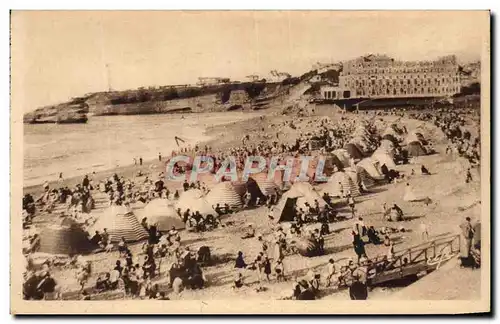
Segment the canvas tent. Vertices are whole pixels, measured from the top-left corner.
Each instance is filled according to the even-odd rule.
[[[60,254],[67,255],[86,254],[98,247],[92,245],[88,238],[86,233],[76,224],[71,225],[49,225],[40,231],[40,246],[38,252],[60,255]]]
[[[109,234],[111,242],[115,243],[120,241],[123,236],[126,242],[134,242],[143,240],[148,238],[148,234],[141,224],[139,222],[133,212],[124,206],[112,205],[100,217],[93,227],[95,232],[95,230],[102,231],[105,227]]]
[[[275,192],[280,190],[279,186],[278,186],[274,180],[275,179],[269,179],[268,174],[266,173],[258,173],[256,174],[252,174],[249,178],[249,180],[252,179],[255,181],[260,191],[263,195],[270,195],[275,194]]]
[[[188,209],[192,212],[199,211],[201,215],[205,216],[210,214],[215,215],[216,213],[210,204],[205,198],[201,190],[195,189],[191,189],[181,194],[179,199],[175,205],[175,209],[180,208],[182,213]]]
[[[388,169],[395,169],[396,165],[394,161],[390,155],[386,152],[380,151],[382,150],[379,150],[375,151],[371,158],[376,161],[379,162],[381,168],[384,163]]]
[[[329,196],[336,197],[345,196],[349,193],[351,196],[355,197],[360,195],[359,189],[357,185],[346,172],[337,172],[332,175],[327,183],[322,186],[322,193],[328,193]]]
[[[332,150],[333,155],[337,157],[339,162],[341,163],[343,167],[349,167],[350,165],[350,156],[346,149],[337,149],[333,151]]]
[[[349,168],[345,170],[346,173],[351,179],[358,187],[358,188],[362,188],[365,190],[367,190],[375,185],[375,180],[369,176],[369,175],[364,169],[355,167],[355,169]]]
[[[214,186],[206,196],[206,200],[211,206],[215,206],[217,204],[223,206],[227,203],[231,208],[235,208],[237,209],[242,207],[242,202],[241,197],[236,191],[233,186],[231,182],[224,181],[219,183]]]
[[[394,143],[389,140],[384,139],[384,140],[381,141],[380,144],[379,148],[384,151],[387,152],[394,152],[395,148]]]
[[[416,157],[426,155],[427,153],[425,149],[419,141],[415,141],[408,144],[406,150],[407,148],[408,156],[411,157]]]
[[[379,180],[384,179],[384,175],[381,174],[378,169],[376,165],[376,164],[379,165],[379,163],[371,158],[366,158],[358,162],[356,166],[358,170],[362,169],[366,171],[370,177],[376,180]]]
[[[326,206],[326,202],[322,198],[309,183],[303,182],[295,182],[292,186],[281,198],[279,202],[275,207],[273,218],[278,222],[292,220],[295,215],[294,208],[301,208],[305,211],[307,211],[306,202],[311,206],[315,206],[315,200],[317,200],[321,210]]]
[[[425,142],[425,139],[421,133],[412,131],[414,132],[410,132],[406,138],[405,137],[405,142],[408,144],[412,142]]]
[[[182,229],[186,227],[182,220],[177,214],[175,209],[170,202],[166,199],[154,199],[148,203],[140,213],[140,217],[146,217],[148,224],[155,225],[159,231],[163,231],[170,230],[173,226],[177,229]]]
[[[344,148],[349,154],[349,156],[355,159],[359,159],[358,160],[363,158],[363,155],[361,151],[356,145],[352,143],[349,143],[345,145]]]
[[[398,139],[396,138],[394,134],[391,134],[389,133],[382,136],[382,140],[387,140],[391,142],[394,146],[397,146],[399,143]]]

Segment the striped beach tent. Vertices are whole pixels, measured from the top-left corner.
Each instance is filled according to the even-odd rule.
[[[347,196],[345,195],[350,194],[354,197],[361,195],[359,189],[357,185],[346,172],[337,172],[332,175],[327,183],[322,186],[322,193],[327,193],[331,196],[334,197]]]
[[[95,230],[102,231],[105,227],[109,234],[111,242],[119,242],[123,236],[126,242],[134,242],[143,240],[148,238],[148,234],[141,224],[139,222],[132,211],[124,206],[113,205],[108,208],[100,217],[93,227],[95,232]]]
[[[268,174],[269,173],[258,173],[256,174],[252,174],[250,178],[252,178],[257,184],[259,188],[263,195],[270,195],[275,194],[276,190],[280,190],[279,186],[275,182],[273,179],[269,179]]]
[[[346,171],[351,178],[358,186],[359,187],[365,189],[363,190],[368,190],[376,185],[376,181],[367,173],[367,171],[362,168],[355,167],[357,168],[353,169],[347,169]]]
[[[182,229],[186,227],[182,220],[177,214],[175,209],[170,201],[166,199],[154,199],[148,203],[140,213],[138,213],[141,218],[146,217],[148,224],[155,224],[157,228],[162,231],[170,230],[173,226],[177,229]]]
[[[237,193],[231,182],[220,182],[213,187],[207,195],[206,198],[207,202],[212,206],[219,204],[223,207],[226,203],[232,208],[242,208],[242,203],[241,196]]]
[[[58,255],[64,255],[87,254],[96,248],[89,240],[86,233],[76,224],[70,225],[49,225],[41,230],[40,235],[40,246],[37,252],[41,252]]]

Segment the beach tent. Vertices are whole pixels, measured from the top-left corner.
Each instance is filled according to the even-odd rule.
[[[395,146],[397,146],[399,143],[398,139],[393,135],[395,134],[391,134],[389,133],[387,134],[386,134],[382,136],[382,140],[387,140],[391,142]]]
[[[249,177],[246,183],[246,192],[250,193],[252,201],[253,200],[254,202],[257,198],[261,198],[265,197],[261,190],[260,189],[258,184],[253,178]]]
[[[326,178],[332,175],[333,173],[343,169],[344,165],[338,158],[338,157],[333,154],[328,155],[324,156],[324,164],[322,172],[322,176]],[[319,179],[316,175],[317,170],[319,161],[319,157],[312,159],[309,163],[309,168],[307,172],[307,176],[309,177],[311,181],[316,182],[323,182],[327,180],[323,180]],[[349,159],[347,162],[349,163]]]
[[[357,169],[359,173],[361,169],[365,170],[370,177],[376,180],[379,180],[384,179],[384,175],[381,174],[375,164],[380,164],[371,158],[365,158],[356,164]]]
[[[337,172],[332,175],[327,183],[322,186],[322,193],[326,193],[333,197],[340,197],[341,195],[346,196],[349,192],[353,198],[360,195],[359,189],[357,185],[346,172]]]
[[[275,222],[292,221],[296,215],[295,208],[298,197],[293,197],[289,195],[282,197],[279,202],[274,208],[273,215]]]
[[[333,151],[332,150],[333,155],[337,157],[338,161],[342,164],[343,167],[349,167],[350,165],[350,156],[346,149],[337,149]]]
[[[382,132],[382,137],[383,137],[387,135],[391,135],[395,138],[397,139],[397,135],[398,135],[394,129],[393,127],[389,126]]]
[[[238,209],[242,207],[242,202],[241,197],[236,191],[231,182],[224,181],[219,183],[214,186],[206,196],[206,200],[211,206],[215,206],[218,203],[221,207],[227,204],[232,208]]]
[[[177,229],[181,229],[185,228],[185,225],[181,218],[177,214],[175,209],[170,202],[166,199],[155,199],[150,201],[139,214],[141,218],[146,217],[147,219],[147,223],[151,225],[155,224],[158,230],[163,231],[170,230],[173,226]]]
[[[362,159],[363,157],[363,155],[359,147],[352,143],[349,143],[345,145],[344,148],[349,154],[349,156],[355,159]]]
[[[317,200],[321,209],[323,209],[327,204],[314,188],[309,183],[303,182],[295,182],[290,189],[285,193],[283,195],[274,210],[273,215],[276,222],[292,220],[295,214],[294,211],[294,207],[301,208],[305,211],[307,210],[306,202],[313,207],[315,206],[315,200]]]
[[[378,150],[376,151],[375,151],[371,158],[376,161],[379,162],[380,167],[385,164],[388,169],[395,169],[396,165],[394,161],[390,155],[386,152],[380,151],[382,150]]]
[[[275,194],[277,190],[280,191],[280,188],[273,179],[268,177],[268,173],[259,173],[255,174],[252,174],[247,181],[254,180],[258,187],[261,193],[266,196],[269,195]]]
[[[426,155],[427,153],[425,149],[419,141],[415,141],[410,143],[407,145],[408,156],[411,157],[416,157]]]
[[[414,142],[424,142],[426,141],[424,137],[421,133],[412,131],[408,135],[405,139],[405,142],[409,144],[409,143]]]
[[[369,175],[364,169],[355,167],[357,168],[351,168],[345,169],[346,174],[350,177],[353,182],[359,187],[357,188],[362,188],[365,190],[367,190],[375,185],[375,180],[369,176]]]
[[[119,242],[123,236],[126,242],[134,242],[143,240],[148,238],[148,234],[141,224],[139,222],[132,211],[124,206],[112,205],[101,215],[93,227],[94,231],[97,230],[102,232],[105,227],[109,234],[111,242]]]
[[[364,139],[359,137],[354,137],[356,138],[351,139],[350,143],[354,144],[354,145],[360,149],[360,151],[362,154],[367,153],[369,152],[370,144],[367,140]]]
[[[380,144],[379,148],[385,151],[386,152],[394,152],[395,148],[395,146],[392,141],[385,139],[383,139],[380,143]]]
[[[175,209],[180,208],[181,212],[185,212],[189,208],[190,212],[199,211],[201,215],[205,216],[210,214],[215,215],[216,213],[209,202],[205,198],[202,191],[197,189],[191,189],[187,191],[182,193],[181,194],[179,199],[175,205]]]
[[[66,255],[87,254],[94,250],[98,246],[95,246],[90,242],[86,233],[75,223],[69,225],[59,225],[51,224],[42,229],[40,233],[40,246],[38,252],[53,254],[57,255],[61,254]],[[65,224],[69,224],[66,221]]]
[[[236,192],[241,196],[239,197],[243,197],[247,191],[247,183],[246,183],[243,181],[235,181],[233,182],[232,183],[233,187]]]

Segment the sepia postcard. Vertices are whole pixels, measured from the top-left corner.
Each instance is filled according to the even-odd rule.
[[[457,314],[490,312],[490,11],[18,11],[11,11],[11,314]]]

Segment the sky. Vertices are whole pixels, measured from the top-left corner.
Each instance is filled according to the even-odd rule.
[[[489,37],[489,12],[430,12],[274,11],[211,11],[13,11],[11,18],[11,57],[12,97],[16,96],[15,108],[30,111],[42,106],[58,103],[73,97],[96,91],[106,91],[110,85],[114,91],[152,86],[195,83],[198,77],[227,77],[240,81],[252,73],[266,78],[273,69],[297,75],[309,71],[314,63],[339,61],[370,53],[387,54],[397,59],[406,60],[434,59],[442,55],[455,54],[463,61],[477,60],[481,58],[482,45]]]

